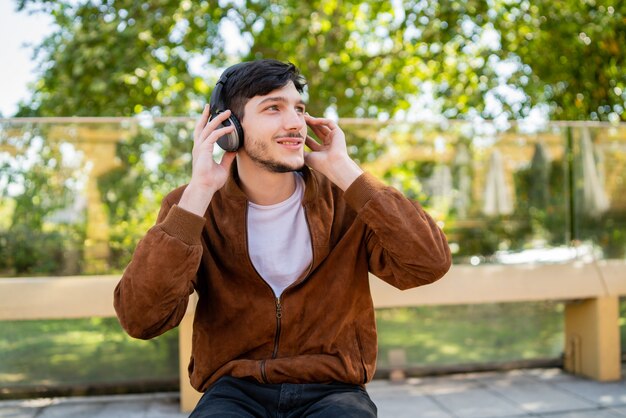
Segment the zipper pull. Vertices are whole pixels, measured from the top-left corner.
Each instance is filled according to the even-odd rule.
[[[277,298],[276,301],[276,315],[279,320],[282,316],[282,308],[280,300],[280,298]]]

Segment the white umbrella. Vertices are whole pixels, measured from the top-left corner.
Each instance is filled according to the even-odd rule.
[[[450,168],[446,165],[440,164],[434,167],[433,173],[428,183],[431,193],[432,206],[438,213],[447,213],[451,205],[453,189],[452,180],[452,176]]]
[[[470,164],[470,156],[467,147],[464,143],[458,145],[457,150],[452,163],[456,173],[456,181],[457,189],[453,205],[457,212],[459,218],[466,218],[470,204],[471,182],[469,166]]]
[[[581,146],[582,170],[582,182],[583,208],[584,212],[592,216],[597,217],[609,209],[610,203],[604,187],[604,177],[602,171],[598,166],[597,161],[601,162],[602,158],[600,155],[596,155],[596,151],[592,143],[589,130],[586,126],[582,131]]]
[[[549,185],[550,173],[550,159],[547,151],[545,147],[540,141],[535,144],[535,150],[531,161],[530,170],[530,179],[529,202],[530,206],[540,209],[545,209],[548,205],[550,197]]]
[[[505,172],[501,154],[498,150],[494,150],[490,158],[488,172],[486,178],[483,209],[483,213],[488,216],[508,215],[513,212],[513,203],[511,195],[505,181]]]

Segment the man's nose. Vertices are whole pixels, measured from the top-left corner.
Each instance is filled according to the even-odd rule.
[[[284,123],[286,129],[295,130],[299,130],[305,126],[304,114],[300,112],[294,109],[294,110],[285,113],[285,118]]]

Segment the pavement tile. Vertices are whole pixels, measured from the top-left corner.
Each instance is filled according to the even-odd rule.
[[[620,417],[626,417],[626,406],[621,406],[623,407],[615,407],[611,408],[611,410],[619,414]]]
[[[457,392],[433,394],[432,397],[436,402],[447,410],[452,412],[456,417],[463,418],[479,418],[506,417],[523,415],[525,411],[521,408],[494,393],[489,390],[482,388],[472,388],[464,391]]]
[[[442,409],[438,404],[428,397],[420,395],[416,395],[398,394],[397,396],[389,395],[381,395],[373,394],[372,398],[378,409],[378,418],[413,418],[417,416],[423,418],[454,418],[454,416]]]
[[[34,418],[37,413],[37,409],[28,408],[12,407],[0,407],[0,417],[5,418]]]
[[[547,369],[532,369],[520,370],[519,372],[524,374],[538,381],[549,383],[559,382],[566,381],[575,381],[581,378],[565,372],[561,369],[557,368],[549,368]]]
[[[408,383],[408,386],[412,388],[416,393],[432,395],[439,395],[457,393],[461,393],[470,390],[480,388],[480,385],[476,382],[470,379],[459,379],[440,377],[427,379],[414,383]]]
[[[555,383],[555,386],[602,406],[613,406],[626,405],[626,381],[614,382],[596,382],[589,380],[579,380]]]
[[[553,414],[548,414],[538,415],[542,418],[623,418],[623,416],[613,411],[606,409],[595,409],[591,410],[586,410],[572,411],[563,413]]]
[[[146,409],[148,402],[130,401],[123,401],[121,402],[109,403],[97,412],[97,414],[89,418],[110,418],[114,417],[135,418],[147,418]]]
[[[187,418],[190,413],[184,413],[180,412],[179,404],[178,401],[174,402],[154,401],[153,400],[147,408],[145,416],[147,418]]]
[[[189,414],[179,412],[178,393],[156,393],[152,394],[120,395],[84,397],[47,398],[27,400],[0,401],[0,417],[21,418],[134,418],[186,418]]]
[[[490,389],[497,392],[503,397],[514,403],[527,412],[540,413],[565,412],[578,409],[591,409],[597,407],[593,402],[584,400],[576,395],[560,390],[549,384],[538,382],[533,384],[525,384],[507,387],[494,386]]]
[[[380,394],[388,394],[386,393],[396,394],[400,392],[407,392],[408,388],[414,385],[407,383],[392,383],[388,381],[384,380],[374,380],[366,385],[366,389],[368,393],[372,392]]]
[[[53,403],[48,399],[28,399],[26,400],[10,400],[0,401],[0,417],[5,418],[28,418],[35,417],[43,406],[47,406]]]
[[[536,382],[536,378],[533,376],[520,370],[515,370],[502,373],[497,373],[499,372],[476,374],[472,379],[474,382],[484,386],[496,386],[505,387],[523,384],[532,384]]]
[[[43,408],[37,416],[37,418],[81,418],[97,416],[99,412],[106,406],[102,403],[98,403],[88,402],[90,403],[76,404],[64,404],[54,405]]]

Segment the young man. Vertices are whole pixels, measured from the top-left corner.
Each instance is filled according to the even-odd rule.
[[[334,121],[308,116],[301,95],[305,83],[295,66],[268,59],[240,64],[227,70],[218,83],[211,104],[225,109],[205,109],[194,131],[192,175],[189,184],[171,192],[164,200],[156,223],[140,243],[115,292],[115,307],[122,326],[134,337],[150,339],[178,325],[186,310],[189,295],[195,290],[199,297],[195,315],[192,355],[189,368],[192,385],[204,394],[191,417],[263,416],[376,417],[376,409],[363,387],[374,374],[377,346],[375,319],[368,279],[368,271],[401,290],[430,283],[445,275],[452,261],[445,236],[421,206],[366,173],[347,155],[345,135]],[[233,139],[240,149],[225,154],[219,164],[212,159],[217,140]],[[318,139],[307,136],[307,124]]]

